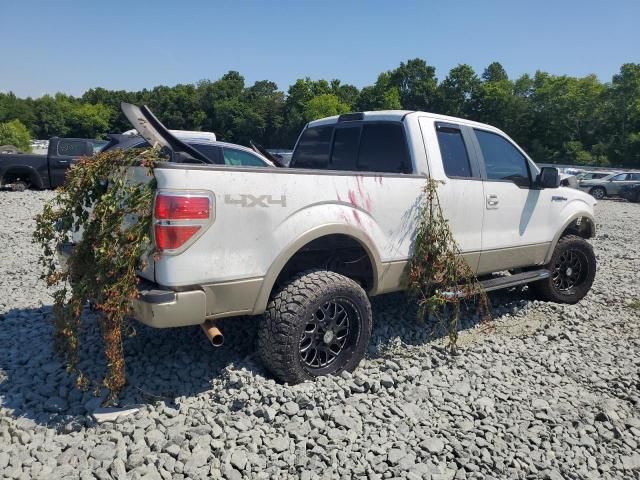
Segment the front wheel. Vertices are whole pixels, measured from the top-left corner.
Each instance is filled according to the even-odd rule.
[[[590,193],[595,199],[600,200],[604,198],[606,194],[606,191],[601,187],[595,187],[590,190]]]
[[[547,266],[551,273],[551,277],[531,284],[539,297],[544,300],[560,303],[574,304],[581,300],[588,292],[594,280],[596,271],[596,259],[591,245],[583,238],[573,235],[568,235],[560,239],[554,251],[550,262]]]
[[[266,367],[279,380],[293,384],[321,376],[354,370],[364,356],[371,334],[372,316],[370,303],[364,290],[351,279],[331,271],[317,270],[302,273],[294,277],[277,292],[269,303],[258,331],[258,351]]]

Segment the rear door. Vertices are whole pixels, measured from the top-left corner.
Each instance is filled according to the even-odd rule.
[[[435,121],[424,116],[419,121],[428,154],[429,168],[431,177],[442,182],[438,189],[439,198],[445,216],[449,222],[457,242],[466,261],[473,270],[477,270],[482,247],[483,201],[484,192],[480,169],[473,148],[470,129],[468,127],[453,123]]]

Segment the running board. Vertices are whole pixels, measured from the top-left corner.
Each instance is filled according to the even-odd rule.
[[[549,278],[551,274],[549,270],[543,269],[538,269],[540,270],[529,271],[481,281],[480,283],[486,292],[507,288],[509,288],[529,283],[547,278]]]

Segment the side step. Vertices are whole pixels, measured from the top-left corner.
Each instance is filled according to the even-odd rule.
[[[496,278],[493,278],[479,282],[487,292],[512,287],[529,283],[550,277],[551,273],[548,269],[539,269]]]

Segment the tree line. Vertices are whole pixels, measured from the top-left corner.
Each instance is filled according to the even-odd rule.
[[[94,87],[79,97],[59,93],[38,98],[19,98],[12,93],[0,94],[0,144],[4,143],[2,133],[26,127],[32,137],[42,139],[57,136],[99,138],[132,128],[118,108],[122,101],[149,106],[163,123],[173,129],[214,131],[221,140],[244,144],[253,140],[269,148],[291,148],[305,123],[314,119],[346,112],[387,109],[422,110],[476,120],[494,125],[508,133],[538,162],[614,166],[640,167],[640,64],[625,63],[609,82],[601,83],[595,75],[578,78],[539,71],[512,79],[499,62],[490,63],[479,76],[469,65],[462,64],[452,68],[444,79],[438,80],[435,68],[417,57],[402,63],[395,69],[381,73],[374,84],[361,89],[337,80],[299,79],[284,92],[272,81],[263,80],[247,86],[241,73],[230,71],[217,80],[203,80],[195,84],[179,84],[173,87],[162,86],[138,91],[110,90]]]

